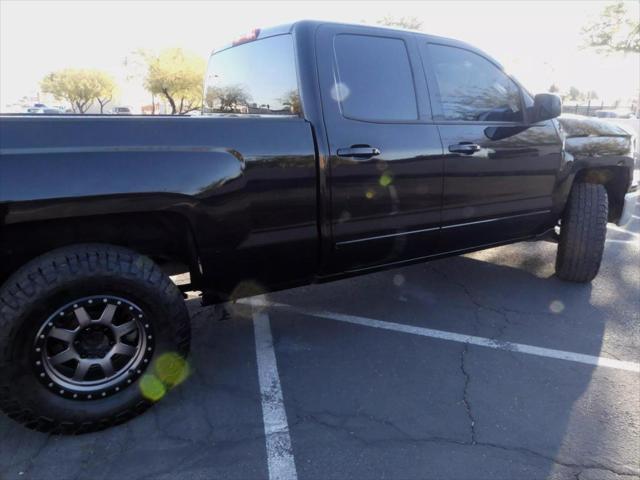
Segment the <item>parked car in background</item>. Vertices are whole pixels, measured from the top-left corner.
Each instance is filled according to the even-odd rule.
[[[33,114],[45,114],[49,115],[53,114],[57,115],[58,114],[63,114],[64,112],[57,108],[44,107],[40,108],[33,107],[28,109],[26,113]]]
[[[132,115],[131,109],[128,107],[114,107],[111,112],[111,114],[116,115]]]
[[[533,96],[488,55],[470,45],[455,40],[386,28],[307,21],[253,32],[212,55],[205,80],[203,116],[70,116],[63,118],[29,115],[0,115],[0,390],[0,409],[28,427],[46,432],[79,433],[102,429],[137,416],[185,378],[180,367],[191,343],[189,316],[180,290],[199,290],[206,305],[292,287],[333,280],[526,240],[548,239],[558,243],[555,276],[566,281],[589,282],[597,275],[603,255],[608,222],[624,224],[631,218],[638,193],[633,174],[634,136],[612,122],[580,116],[560,117],[561,98],[545,93]],[[177,287],[168,275],[189,271],[191,283]],[[131,115],[128,107],[115,107],[117,115]]]
[[[625,109],[618,110],[598,110],[595,114],[596,117],[601,118],[623,118],[627,119],[632,118],[637,118],[635,114],[631,110]]]

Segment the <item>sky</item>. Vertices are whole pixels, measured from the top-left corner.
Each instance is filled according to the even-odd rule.
[[[140,103],[150,96],[143,91],[140,79],[132,79],[123,60],[133,51],[140,48],[182,47],[206,58],[215,47],[223,45],[254,28],[280,24],[302,19],[317,19],[356,23],[372,23],[386,16],[415,17],[423,22],[422,30],[426,33],[456,38],[473,44],[496,58],[533,93],[546,91],[555,82],[563,91],[574,85],[582,91],[594,90],[605,103],[637,96],[640,83],[640,60],[638,55],[600,55],[589,49],[582,49],[581,27],[592,18],[597,18],[607,2],[593,1],[363,1],[185,1],[163,0],[60,1],[0,0],[0,109],[6,110],[8,105],[25,95],[37,95],[40,80],[49,72],[68,67],[102,69],[112,74],[121,86],[120,103],[126,105]],[[638,0],[626,4],[637,18],[640,14]]]

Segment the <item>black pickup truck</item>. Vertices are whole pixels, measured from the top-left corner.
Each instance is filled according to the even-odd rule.
[[[589,282],[598,273],[608,222],[624,223],[630,216],[638,182],[633,179],[634,137],[616,125],[582,117],[562,118],[560,99],[547,93],[533,96],[486,54],[459,41],[392,29],[307,21],[253,32],[211,55],[205,81],[203,116],[183,117],[7,115],[0,117],[0,329],[0,408],[14,419],[42,432],[77,433],[96,430],[133,418],[158,399],[154,392],[179,384],[190,341],[189,319],[182,292],[199,289],[204,303],[210,304],[315,282],[322,282],[524,240],[548,239],[558,241],[557,276],[568,281]],[[168,276],[189,271],[191,284],[176,286]]]

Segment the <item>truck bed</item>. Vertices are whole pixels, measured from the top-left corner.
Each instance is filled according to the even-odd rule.
[[[291,247],[296,247],[301,257],[296,264],[300,275],[309,276],[317,260],[316,162],[311,126],[301,118],[275,116],[267,118],[220,116],[188,117],[157,116],[20,116],[0,116],[0,224],[8,234],[25,235],[36,222],[66,219],[70,221],[95,220],[106,215],[172,215],[183,220],[192,232],[201,264],[207,265],[212,256],[216,258],[216,272],[204,272],[205,276],[224,276],[232,283],[229,270],[240,273],[243,264],[259,261],[266,253],[284,261]],[[283,269],[259,269],[272,277]],[[276,281],[271,278],[256,281]]]

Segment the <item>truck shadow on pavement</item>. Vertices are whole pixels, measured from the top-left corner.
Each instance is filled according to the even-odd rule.
[[[313,456],[329,460],[308,474],[309,479],[321,477],[323,472],[335,472],[327,477],[375,478],[400,475],[404,478],[449,478],[569,478],[602,478],[613,473],[638,475],[637,440],[638,411],[628,411],[637,396],[638,379],[635,373],[552,359],[465,345],[340,324],[331,320],[313,319],[311,328],[291,316],[282,323],[272,322],[294,447],[303,435],[316,440]],[[370,276],[340,284],[304,288],[272,295],[272,300],[302,308],[318,309],[584,354],[637,361],[637,338],[629,339],[638,305],[638,283],[630,280],[640,278],[637,263],[632,272],[619,268],[627,254],[618,246],[607,251],[603,274],[592,286],[563,283],[552,276],[554,246],[542,243],[516,245]],[[321,430],[342,429],[342,436],[326,435],[327,447],[322,454]],[[310,345],[310,350],[299,356],[291,346]],[[327,365],[332,378],[319,368],[304,365]],[[349,470],[355,455],[360,459],[357,469]]]
[[[638,412],[630,407],[638,387],[637,375],[612,369],[478,347],[352,325],[277,308],[268,308],[299,478],[577,478],[604,478],[618,474],[639,474],[633,439],[637,442]],[[298,310],[329,311],[591,355],[637,361],[637,339],[631,336],[638,287],[629,266],[629,255],[623,243],[607,250],[603,271],[592,286],[566,284],[550,276],[555,247],[545,243],[516,245],[323,285],[315,285],[268,295],[268,300],[293,306]],[[189,379],[142,417],[106,431],[75,437],[49,436],[27,430],[0,416],[0,478],[93,478],[267,478],[267,466],[251,317],[239,315],[228,321],[218,321],[212,307],[200,308],[196,299],[188,301],[194,325]]]

